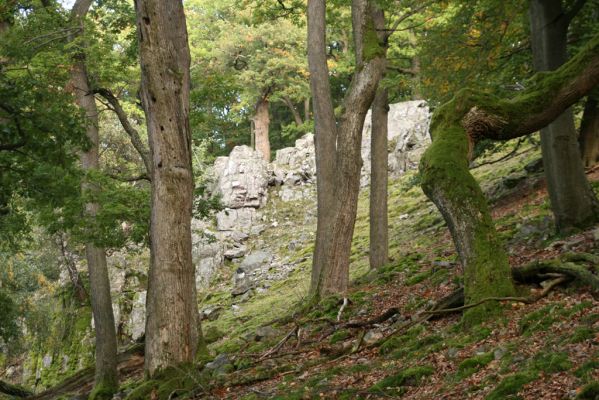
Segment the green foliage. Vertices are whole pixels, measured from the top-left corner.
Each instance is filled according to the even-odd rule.
[[[596,400],[599,395],[599,382],[591,382],[583,387],[576,397],[577,400]]]
[[[10,296],[0,286],[0,340],[4,341],[5,343],[16,337],[19,331],[17,320],[19,316],[17,306]]]

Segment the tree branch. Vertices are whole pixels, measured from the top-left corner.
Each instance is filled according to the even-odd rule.
[[[122,108],[118,100],[109,89],[103,88],[98,88],[93,91],[107,100],[111,107],[111,110],[115,112],[123,128],[128,135],[134,148],[135,148],[142,159],[145,167],[147,176],[151,174],[152,165],[151,165],[149,152],[142,141],[137,130],[131,125],[126,114]]]
[[[577,0],[567,12],[565,13],[564,18],[567,25],[569,25],[573,19],[580,11],[584,6],[586,4],[587,0]]]
[[[557,70],[549,72],[538,73],[531,80],[531,85],[524,90],[517,96],[509,100],[500,99],[494,96],[468,91],[462,91],[456,97],[454,105],[461,103],[467,108],[461,122],[472,142],[485,138],[496,140],[508,140],[530,134],[546,126],[577,101],[589,93],[593,88],[599,84],[599,35],[595,35],[589,42],[576,56]]]

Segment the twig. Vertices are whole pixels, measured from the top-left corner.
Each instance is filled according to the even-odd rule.
[[[272,354],[276,353],[289,339],[291,337],[298,331],[299,327],[296,325],[280,342],[261,356],[258,361],[261,361]]]

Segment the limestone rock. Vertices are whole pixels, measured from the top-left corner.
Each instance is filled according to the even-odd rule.
[[[427,102],[420,100],[391,104],[388,116],[388,139],[393,148],[389,155],[388,164],[391,175],[399,175],[409,170],[417,168],[422,153],[431,142],[429,134],[430,113]],[[372,133],[371,112],[370,110],[365,119],[362,142],[362,158],[364,162],[361,174],[361,185],[365,186],[369,184],[370,175],[371,137]]]
[[[263,159],[260,153],[247,146],[236,146],[228,157],[218,157],[215,162],[214,167],[214,172],[216,184],[212,192],[220,195],[222,204],[226,207],[234,209],[247,207],[258,208],[264,206],[266,201],[268,180],[269,182],[268,166],[267,162]]]
[[[133,341],[137,341],[139,339],[144,335],[145,331],[145,317],[146,301],[146,297],[147,291],[136,293],[133,302],[131,311],[127,325],[130,335]]]

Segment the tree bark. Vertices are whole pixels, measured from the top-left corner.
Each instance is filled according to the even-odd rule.
[[[371,163],[370,206],[370,248],[369,257],[371,270],[380,267],[388,262],[388,211],[387,198],[388,192],[387,188],[388,182],[388,113],[389,109],[387,89],[379,88],[372,106]]]
[[[146,117],[152,164],[151,225],[151,254],[146,311],[145,369],[149,377],[167,367],[193,361],[197,349],[199,324],[197,306],[195,280],[195,269],[191,254],[191,218],[193,194],[193,180],[191,164],[191,135],[189,125],[190,57],[183,4],[181,0],[137,0],[135,4],[139,39],[142,80],[141,98]]]
[[[303,121],[301,116],[299,112],[293,103],[293,102],[289,97],[285,97],[284,96],[283,101],[287,107],[288,107],[292,114],[294,118],[294,120],[297,126],[303,125]]]
[[[580,129],[579,140],[582,155],[583,165],[588,168],[596,164],[599,160],[599,102],[597,99],[599,92],[597,91],[588,96],[584,110]]]
[[[255,108],[255,114],[253,119],[254,123],[255,143],[255,147],[262,155],[267,162],[270,161],[270,153],[269,130],[270,121],[269,110],[269,102],[266,97],[262,97],[257,101]]]
[[[494,227],[486,200],[478,184],[469,171],[469,159],[474,143],[482,138],[503,140],[530,134],[550,123],[577,101],[589,93],[599,82],[599,35],[596,35],[580,53],[556,71],[537,75],[531,79],[528,88],[512,99],[500,99],[492,95],[463,89],[449,102],[438,108],[433,117],[431,128],[433,142],[422,157],[420,168],[423,191],[437,206],[446,220],[463,266],[466,304],[475,303],[487,297],[511,296],[514,292],[507,255]],[[468,310],[464,316],[466,325],[473,325],[492,314],[497,306],[489,303]]]
[[[362,161],[360,151],[362,132],[365,116],[373,100],[385,66],[386,43],[379,41],[374,17],[382,12],[367,0],[352,0],[352,21],[356,53],[356,70],[344,101],[344,112],[338,122],[335,117],[330,88],[326,49],[326,6],[324,0],[309,0],[308,5],[308,55],[315,124],[315,135],[317,178],[317,229],[313,263],[310,294],[314,301],[328,294],[345,294],[349,279],[349,259],[356,214]]]
[[[117,352],[117,345],[115,325],[110,290],[110,285],[105,250],[94,243],[90,242],[85,244],[85,250],[89,274],[90,286],[90,296],[96,337],[95,356],[95,387],[93,392],[92,399],[110,399],[118,389],[118,382],[116,358]],[[86,120],[86,133],[90,146],[88,150],[79,154],[83,171],[92,171],[99,168],[99,129],[97,105],[89,84],[84,55],[79,53],[75,59],[70,71],[70,85],[73,89],[75,99],[79,107],[85,112]],[[71,13],[71,20],[75,23],[80,24],[83,30],[83,20],[91,4],[91,0],[77,0],[73,6]],[[85,205],[85,214],[94,219],[100,208],[98,204],[89,203]],[[82,191],[95,191],[99,189],[85,181],[82,185]]]
[[[575,129],[572,110],[568,109],[553,122],[541,131],[541,147],[548,190],[557,230],[563,232],[576,228],[583,228],[593,223],[596,219],[594,210],[596,202],[595,196],[585,176]],[[533,63],[536,71],[550,71],[558,68],[567,61],[567,32],[570,19],[562,8],[562,0],[530,0],[531,39],[533,54]]]
[[[304,100],[303,104],[304,108],[304,120],[305,122],[310,121],[311,118],[310,113],[310,99],[309,97],[305,99]]]

